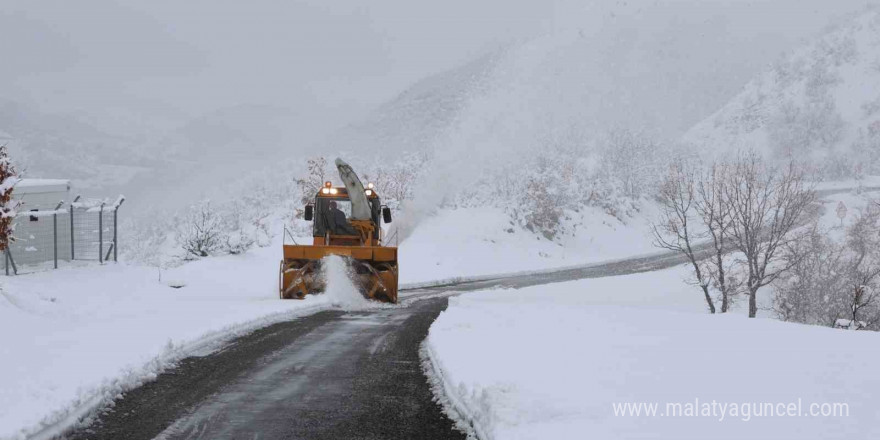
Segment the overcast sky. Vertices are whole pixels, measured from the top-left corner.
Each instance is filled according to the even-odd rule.
[[[48,110],[80,110],[88,114],[172,121],[236,104],[270,104],[294,108],[339,111],[346,117],[380,103],[424,76],[450,68],[504,42],[573,26],[593,31],[612,25],[622,16],[645,15],[649,24],[651,13],[665,3],[656,1],[567,1],[455,0],[433,1],[393,0],[248,0],[149,0],[3,0],[0,6],[0,97],[36,103]],[[719,15],[730,16],[727,31],[732,39],[757,32],[766,33],[770,50],[784,49],[793,40],[817,31],[830,17],[857,9],[865,0],[708,0],[701,2],[676,3],[717,3]],[[654,25],[665,27],[676,25],[665,21]]]
[[[136,106],[160,113],[178,110],[190,115],[244,102],[293,106],[298,102],[319,102],[321,106],[368,106],[382,101],[423,76],[453,66],[504,41],[533,32],[553,17],[553,7],[544,2],[519,2],[447,0],[441,2],[322,0],[292,1],[264,0],[236,1],[198,0],[179,1],[63,0],[4,0],[0,9],[0,27],[4,36],[1,48],[0,93],[7,98],[37,102],[52,109],[116,107]]]

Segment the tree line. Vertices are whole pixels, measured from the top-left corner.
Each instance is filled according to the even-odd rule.
[[[748,302],[748,317],[756,317],[759,309],[759,292],[768,285],[773,288],[772,311],[782,320],[851,328],[876,328],[880,323],[880,310],[876,296],[880,274],[880,213],[874,204],[860,211],[850,226],[832,230],[820,224],[820,207],[815,178],[806,167],[792,160],[782,165],[769,163],[756,153],[750,152],[707,164],[695,160],[677,159],[670,164],[657,194],[661,214],[652,227],[656,246],[685,255],[692,270],[691,280],[700,290],[710,313],[728,313],[735,302],[744,297]]]

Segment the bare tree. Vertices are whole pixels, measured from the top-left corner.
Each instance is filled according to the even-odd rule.
[[[876,295],[880,287],[880,210],[873,208],[861,211],[853,224],[847,228],[845,240],[837,242],[828,234],[813,226],[804,240],[795,243],[787,249],[785,259],[791,262],[790,271],[778,277],[774,284],[774,309],[780,319],[810,324],[852,329],[880,329],[880,298]]]
[[[656,182],[656,176],[662,172],[662,162],[660,158],[664,146],[643,132],[635,132],[628,129],[621,128],[608,131],[601,154],[602,168],[606,174],[605,178],[621,189],[626,196],[632,199],[636,199],[646,194],[650,186]]]
[[[833,327],[846,307],[841,300],[840,292],[847,292],[847,284],[843,276],[846,272],[845,248],[831,239],[827,232],[820,229],[818,224],[814,224],[808,231],[803,240],[791,243],[784,252],[784,264],[791,269],[780,275],[773,283],[774,290],[773,309],[780,320]]]
[[[19,176],[8,154],[6,146],[4,145],[0,147],[0,251],[5,251],[10,241],[13,241],[14,223],[19,202],[11,197],[15,185],[20,181]]]
[[[317,192],[323,187],[327,177],[327,160],[323,157],[316,157],[307,160],[307,173],[306,177],[296,179],[295,181],[300,190],[302,199],[301,201],[303,205],[310,203]]]
[[[716,307],[709,289],[711,279],[701,263],[701,257],[697,255],[694,246],[699,235],[695,227],[694,218],[697,214],[697,175],[689,165],[682,160],[678,160],[671,164],[667,175],[662,184],[658,197],[661,210],[661,220],[652,226],[656,246],[685,255],[694,270],[695,282],[702,290],[710,313],[716,313]]]
[[[794,231],[817,198],[812,186],[807,183],[803,169],[791,161],[785,169],[768,167],[755,152],[739,155],[731,166],[729,178],[724,190],[725,202],[729,204],[732,219],[730,233],[735,249],[743,254],[747,271],[746,287],[749,298],[749,318],[757,315],[757,293],[759,289],[769,284],[791,267],[782,257],[783,250],[796,239]]]
[[[185,258],[189,259],[194,258],[206,257],[219,251],[227,239],[223,230],[223,221],[221,217],[212,207],[210,201],[204,201],[189,208],[182,219],[177,220],[175,239],[178,244],[185,252]]]
[[[364,183],[370,182],[375,184],[378,192],[383,198],[383,202],[396,212],[404,202],[412,199],[415,186],[429,159],[426,152],[409,153],[393,163],[375,166],[373,171],[363,174]]]
[[[878,306],[877,290],[880,283],[880,244],[880,210],[872,207],[861,211],[853,224],[848,228],[846,244],[849,251],[849,257],[847,261],[847,271],[848,291],[846,297],[846,319],[857,328],[866,327],[872,327],[878,324],[880,310]]]
[[[726,203],[725,196],[728,166],[724,164],[714,163],[698,176],[695,187],[696,196],[695,205],[695,210],[703,224],[712,244],[713,254],[705,264],[706,270],[711,278],[714,286],[720,293],[721,301],[721,313],[728,312],[738,288],[735,278],[731,276],[731,271],[724,259],[730,250],[729,238],[733,220],[730,204]]]
[[[222,236],[223,240],[222,246],[223,250],[231,254],[239,254],[243,253],[252,247],[256,242],[256,236],[255,231],[251,228],[259,224],[249,218],[249,207],[244,206],[238,199],[224,205],[224,209],[220,216],[220,225],[225,233]]]

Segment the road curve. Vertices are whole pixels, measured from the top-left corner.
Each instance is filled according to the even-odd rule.
[[[129,392],[112,407],[104,409],[92,425],[67,435],[74,439],[465,439],[437,405],[421,368],[418,348],[434,319],[446,306],[446,298],[436,298],[391,308],[357,312],[328,311],[267,327],[235,340],[219,351],[206,356],[186,358],[176,368],[160,375],[156,380]]]
[[[160,375],[156,380],[131,391],[108,408],[99,410],[90,426],[65,434],[68,439],[368,439],[465,439],[435,401],[420,364],[419,348],[436,316],[446,308],[449,294],[498,287],[517,288],[579,279],[621,275],[658,270],[687,262],[678,254],[664,253],[564,269],[479,279],[402,291],[402,305],[355,312],[329,311],[269,326],[234,340],[215,353],[183,359],[177,367]],[[707,257],[712,249],[704,244],[698,251]]]
[[[91,425],[65,435],[71,440],[102,439],[464,439],[466,435],[456,430],[434,399],[420,364],[419,347],[436,316],[447,307],[448,296],[439,294],[497,287],[518,287],[655,270],[680,264],[684,260],[673,254],[662,254],[551,272],[514,276],[404,291],[402,305],[354,312],[330,311],[272,325],[230,342],[219,351],[203,356],[184,359],[177,367],[160,375],[157,379],[127,393],[110,408],[101,409]]]

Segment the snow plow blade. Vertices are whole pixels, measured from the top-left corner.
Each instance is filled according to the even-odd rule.
[[[398,268],[396,247],[370,246],[354,246],[284,245],[284,258],[281,262],[279,285],[279,291],[281,299],[302,299],[308,294],[322,293],[325,288],[325,281],[321,273],[322,259],[327,256],[336,255],[343,257],[348,263],[352,280],[366,298],[396,304],[398,299]]]

